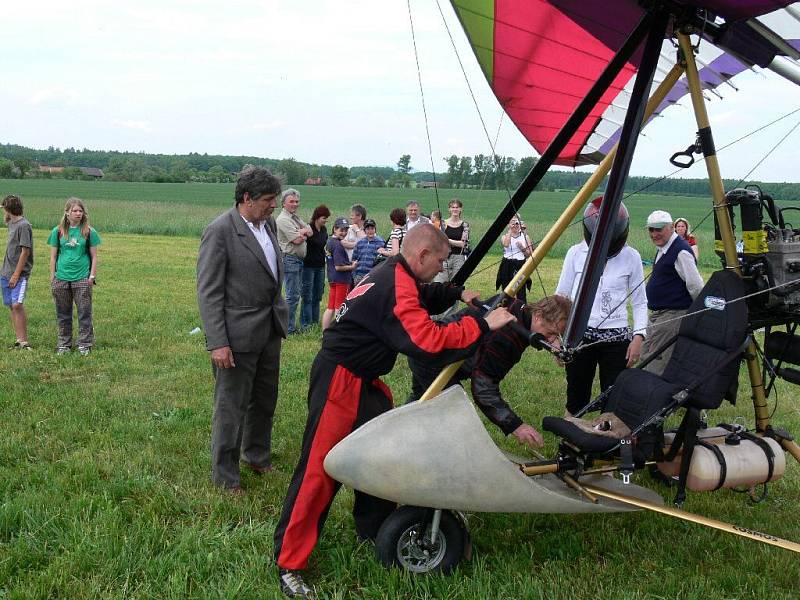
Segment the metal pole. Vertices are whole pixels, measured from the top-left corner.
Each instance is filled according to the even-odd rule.
[[[509,220],[524,203],[530,194],[555,161],[560,153],[592,110],[636,50],[651,27],[654,14],[647,12],[606,67],[600,76],[560,130],[494,221],[454,277],[452,282],[460,286],[466,281],[505,228]]]
[[[564,337],[567,348],[575,348],[582,339],[588,323],[600,279],[604,270],[618,210],[643,121],[645,106],[659,58],[670,14],[662,10],[657,12],[646,42],[623,125],[618,148],[604,197],[600,207],[597,225],[589,246],[589,250],[574,301],[570,312]]]
[[[545,235],[532,254],[509,285],[504,291],[506,296],[513,298],[522,287],[535,269],[549,252],[560,237],[586,203],[588,199],[609,171],[614,160],[617,149],[617,145],[608,153],[597,168],[551,228]],[[645,114],[645,120],[649,118],[655,111],[683,73],[683,67],[676,64],[659,86],[648,103]],[[453,377],[463,362],[459,361],[443,369],[419,400],[427,400],[439,394]]]
[[[701,86],[691,42],[687,34],[679,32],[678,39],[685,64],[686,75],[698,130],[698,135],[704,157],[712,193],[714,209],[721,235],[726,267],[741,276],[735,238],[728,210],[726,205],[723,184]],[[770,417],[765,395],[762,375],[757,360],[757,352],[755,344],[751,342],[746,351],[746,359],[752,394],[757,431],[765,432],[770,423]]]
[[[594,486],[586,485],[586,489],[596,495],[663,514],[699,524],[782,548],[795,552],[800,553],[800,544],[764,533],[733,525],[691,513],[675,508],[664,506],[602,489]]]

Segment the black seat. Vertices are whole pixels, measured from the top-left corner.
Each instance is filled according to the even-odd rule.
[[[680,406],[698,409],[719,408],[728,391],[738,378],[739,358],[747,343],[748,315],[745,300],[731,302],[745,296],[741,277],[730,271],[719,271],[714,273],[687,311],[687,316],[682,320],[678,335],[652,354],[657,355],[674,343],[674,351],[661,377],[637,367],[621,372],[610,392],[603,411],[613,413],[630,428],[632,436],[649,424],[660,421]],[[620,440],[603,435],[594,435],[582,430],[572,423],[556,417],[544,417],[543,428],[570,442],[585,452],[604,453],[615,449]]]

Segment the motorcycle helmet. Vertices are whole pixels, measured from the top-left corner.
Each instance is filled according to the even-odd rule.
[[[617,255],[623,248],[627,240],[629,229],[629,213],[624,203],[620,203],[616,218],[613,223],[612,228],[612,238],[610,242],[608,254],[609,258]],[[586,207],[583,218],[583,225],[584,239],[589,245],[597,225],[599,218],[600,205],[603,199],[603,195],[591,201]]]

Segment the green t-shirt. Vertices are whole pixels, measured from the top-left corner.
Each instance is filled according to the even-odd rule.
[[[85,238],[81,233],[80,227],[70,227],[68,236],[59,238],[59,227],[54,227],[47,241],[48,246],[59,247],[56,268],[56,277],[63,281],[77,281],[88,277],[90,268],[90,258]],[[90,228],[90,240],[91,246],[97,246],[102,242],[94,228]]]

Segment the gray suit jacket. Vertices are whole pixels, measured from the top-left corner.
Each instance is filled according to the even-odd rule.
[[[205,230],[201,239],[197,267],[197,290],[200,315],[203,322],[208,351],[229,345],[234,352],[261,352],[271,336],[286,337],[288,321],[288,308],[281,292],[283,273],[282,254],[278,246],[273,218],[267,221],[266,228],[277,256],[278,274],[271,272],[261,247],[235,207],[214,220]]]

